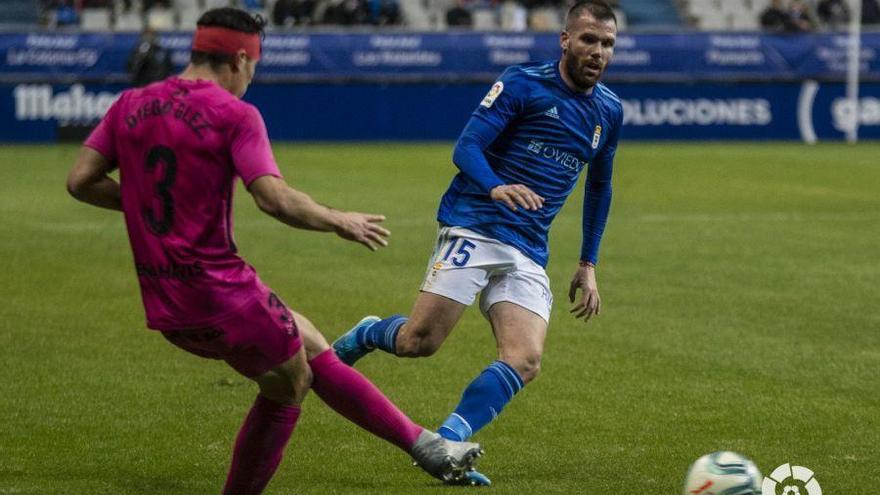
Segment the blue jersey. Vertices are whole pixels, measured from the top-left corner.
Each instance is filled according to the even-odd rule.
[[[546,267],[548,259],[548,234],[551,223],[574,188],[582,170],[588,169],[583,214],[583,242],[581,248],[581,260],[597,263],[599,245],[610,208],[612,167],[623,117],[622,105],[616,95],[602,84],[597,84],[589,94],[572,91],[559,75],[558,61],[513,65],[504,72],[472,115],[456,145],[453,160],[460,169],[442,199],[437,218],[442,224],[467,228],[515,247],[538,264]],[[515,212],[490,198],[488,191],[501,184],[524,184],[545,199],[543,208],[534,212],[520,208]]]

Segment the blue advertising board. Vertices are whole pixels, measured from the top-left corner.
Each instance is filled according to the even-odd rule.
[[[699,83],[690,84],[622,83],[611,85],[623,102],[625,118],[623,140],[656,139],[660,140],[725,139],[842,139],[850,125],[859,124],[861,137],[871,139],[880,139],[880,83],[862,85],[859,104],[854,106],[845,97],[844,84],[808,82],[801,83],[755,83],[745,84]],[[365,83],[339,85],[338,84],[253,84],[245,98],[261,108],[272,138],[279,140],[451,140],[456,138],[469,115],[489,88],[486,84],[388,84]],[[60,126],[94,124],[124,88],[120,85],[92,84],[59,85],[22,83],[18,84],[0,84],[0,142],[55,141]]]
[[[555,59],[559,54],[558,36],[553,34],[452,33],[328,34],[290,34],[270,33],[265,37],[263,58],[256,78],[262,82],[367,81],[403,82],[424,81],[488,81],[507,66],[532,60]],[[843,80],[849,39],[843,34],[770,35],[754,33],[681,33],[674,34],[619,35],[614,61],[607,75],[608,81],[728,81],[732,79],[770,81],[791,81],[804,79]],[[33,32],[0,34],[0,82],[42,81],[47,82],[123,82],[127,80],[125,69],[128,56],[136,42],[136,34],[90,34]],[[863,78],[880,82],[880,33],[868,33],[863,36],[861,55]],[[188,62],[191,37],[190,33],[170,33],[162,36],[161,43],[171,50],[174,63],[180,68]]]

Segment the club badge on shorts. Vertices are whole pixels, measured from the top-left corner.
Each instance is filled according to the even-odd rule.
[[[593,136],[592,145],[592,149],[596,150],[598,146],[600,141],[602,130],[602,129],[601,125],[596,125]]]
[[[491,88],[480,104],[482,106],[486,108],[490,108],[494,103],[498,96],[502,93],[504,89],[504,85],[502,81],[497,81]]]

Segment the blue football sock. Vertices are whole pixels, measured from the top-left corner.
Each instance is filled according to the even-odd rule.
[[[518,373],[508,364],[498,360],[489,365],[464,391],[460,402],[454,411],[441,426],[438,432],[444,438],[457,441],[464,441],[493,420],[513,397],[518,392],[523,388],[524,383]]]
[[[409,319],[405,316],[396,314],[375,323],[364,329],[360,336],[362,344],[371,349],[377,348],[389,353],[396,354],[396,340],[399,330]]]

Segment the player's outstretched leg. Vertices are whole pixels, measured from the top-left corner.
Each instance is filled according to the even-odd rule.
[[[431,475],[445,481],[460,479],[471,469],[482,451],[477,443],[449,441],[425,429],[412,421],[359,372],[340,361],[332,349],[328,349],[309,361],[315,377],[311,388],[325,403],[340,414],[373,434],[390,442],[411,455],[418,465]]]
[[[276,368],[254,379],[261,389],[237,436],[230,469],[224,489],[224,495],[256,495],[261,493],[275,472],[281,461],[283,453],[300,415],[300,404],[309,389],[311,378],[304,351],[301,349],[294,357]]]
[[[500,302],[491,307],[489,314],[499,349],[499,360],[492,363],[467,386],[457,407],[444,422],[437,432],[445,438],[461,441],[467,439],[496,418],[507,404],[525,385],[537,376],[547,327],[546,321],[538,315],[510,302]],[[484,484],[484,480],[478,479],[472,474],[469,480],[476,484]]]
[[[538,373],[547,325],[546,321],[538,315],[515,304],[507,302],[500,302],[491,307],[489,314],[499,351],[499,359],[492,363],[470,383],[463,393],[459,404],[437,431],[446,438],[459,441],[467,439],[498,416],[506,405],[525,385],[536,377]]]
[[[476,460],[482,452],[479,445],[474,443],[449,441],[434,433],[429,432],[414,422],[402,412],[373,384],[357,371],[341,361],[313,325],[300,315],[294,314],[304,340],[307,352],[311,358],[309,362],[313,375],[312,390],[329,406],[344,417],[377,436],[395,445],[412,456],[416,463],[431,475],[445,481],[463,478],[468,471],[472,470]]]
[[[468,385],[463,394],[460,403],[439,428],[438,433],[446,439],[461,441],[471,437],[474,433],[494,419],[512,398],[525,385],[517,372],[506,363],[500,360],[493,363]],[[458,478],[446,483],[458,485],[487,486],[491,485],[491,480],[483,474],[474,470],[466,473],[464,477]]]

